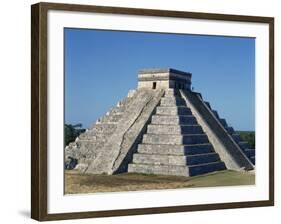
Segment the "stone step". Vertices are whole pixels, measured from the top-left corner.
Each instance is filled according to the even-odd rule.
[[[86,145],[90,144],[89,145],[93,144],[93,145],[97,143],[104,143],[108,140],[107,139],[105,135],[102,135],[98,136],[93,136],[90,138],[87,137],[89,136],[85,136],[83,137],[79,136],[78,141],[75,143],[80,144],[88,144]]]
[[[184,99],[182,97],[179,93],[178,95],[165,95],[160,99],[163,100],[176,100],[180,101]]]
[[[160,105],[163,106],[186,106],[186,104],[184,100],[185,99],[183,99],[179,97],[163,97],[161,100]]]
[[[219,161],[218,162],[202,164],[198,165],[190,166],[189,169],[189,174],[190,176],[194,176],[203,174],[218,171],[227,169],[224,163],[225,162]]]
[[[232,135],[233,134],[236,132],[234,130],[233,127],[226,127],[227,132]]]
[[[241,138],[239,134],[233,134],[231,135],[235,142],[241,142]]]
[[[147,128],[147,133],[156,134],[203,134],[203,130],[202,130],[201,126],[197,125],[161,125],[149,124]]]
[[[250,160],[254,165],[255,163],[255,156],[251,156],[250,159]]]
[[[244,149],[244,151],[247,157],[249,158],[253,156],[255,156],[255,149]]]
[[[194,116],[190,115],[178,115],[180,116],[173,115],[169,116],[165,115],[153,115],[152,117],[151,124],[161,124],[174,125],[178,124],[193,125],[197,124],[196,118]]]
[[[219,118],[219,116],[217,111],[216,110],[212,110],[213,113],[218,120]]]
[[[165,175],[184,176],[189,176],[189,171],[187,166],[181,166],[165,165],[161,165],[143,164],[134,164],[132,163],[128,165],[128,172],[131,173],[141,173],[148,174]]]
[[[102,142],[105,137],[106,136],[110,136],[114,131],[114,130],[111,132],[106,133],[100,132],[85,132],[79,135],[78,138],[79,140],[92,141],[98,141],[102,140]]]
[[[105,144],[105,140],[104,142],[103,139],[101,139],[98,141],[81,140],[79,140],[76,142],[75,143],[76,147],[74,147],[77,154],[85,154],[83,155],[92,154],[93,156],[93,151],[96,151],[93,149],[101,147]]]
[[[176,96],[180,96],[180,94],[179,90],[175,89],[166,89],[165,92],[165,96],[164,94],[165,97]]]
[[[225,165],[223,162],[219,161],[220,162],[209,163],[191,166],[184,166],[166,165],[162,165],[142,164],[129,164],[128,168],[128,172],[135,173],[155,174],[164,175],[188,176],[193,176],[207,173],[226,169]]]
[[[127,97],[117,103],[117,107],[124,107],[129,104],[129,103],[133,100],[131,99],[135,97]]]
[[[200,134],[180,135],[174,135],[156,134],[145,134],[143,137],[142,143],[149,144],[170,144],[174,145],[179,144],[192,144],[209,143],[208,138],[206,134]]]
[[[171,155],[190,155],[208,153],[214,152],[212,145],[209,143],[206,143],[202,144],[182,145],[154,144],[139,144],[138,147],[138,153],[148,154],[152,154]]]
[[[175,89],[169,89],[165,90],[164,98],[165,97],[170,97],[177,96],[181,96],[179,90]]]
[[[121,118],[123,114],[114,114],[112,115],[108,115],[101,118],[100,121],[102,123],[110,123],[108,124],[113,123],[117,123]]]
[[[178,106],[166,107],[158,106],[156,109],[156,114],[161,115],[192,115],[191,111],[188,107],[184,106],[180,106],[176,107]]]
[[[111,109],[110,112],[110,113],[114,114],[114,113],[118,114],[119,113],[123,113],[126,107],[115,107]]]
[[[210,110],[212,110],[211,106],[209,102],[206,101],[204,102]]]
[[[226,128],[228,126],[226,120],[222,118],[219,119],[220,122],[223,126],[224,127]]]
[[[209,163],[219,161],[220,159],[217,153],[200,154],[196,155],[185,156],[173,155],[162,155],[152,154],[154,155],[149,154],[145,154],[135,153],[133,157],[133,163],[147,164],[164,165],[179,165],[177,166],[186,165],[196,165],[204,163]]]
[[[240,141],[239,143],[238,141],[238,146],[239,144],[240,148],[245,150],[245,149],[249,148],[249,145],[247,141]]]
[[[90,134],[95,133],[104,133],[106,134],[114,132],[114,131],[117,126],[116,124],[110,124],[102,123],[98,123],[100,124],[96,124],[90,129],[89,129],[87,133],[90,135]]]

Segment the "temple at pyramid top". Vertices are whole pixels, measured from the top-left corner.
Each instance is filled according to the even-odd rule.
[[[190,90],[191,84],[191,73],[187,72],[185,72],[170,68],[166,68],[168,69],[144,69],[139,71],[138,78],[138,88],[160,89],[166,89],[170,88],[177,89],[181,89]]]

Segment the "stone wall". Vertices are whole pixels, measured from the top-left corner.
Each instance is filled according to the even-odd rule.
[[[156,84],[156,89],[165,89],[169,88],[169,80],[164,80],[166,81],[157,80],[159,81],[139,81],[138,84],[138,89],[145,88],[147,88],[152,89],[153,87],[153,82],[157,83]]]
[[[191,73],[184,72],[173,69],[148,69],[144,70],[141,70],[138,75],[138,88],[161,89],[175,88],[178,89],[190,89],[191,83]],[[154,88],[153,84],[156,84],[156,88]]]

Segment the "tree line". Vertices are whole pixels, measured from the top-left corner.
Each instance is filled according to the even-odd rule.
[[[238,134],[240,134],[240,136],[243,141],[247,141],[249,145],[249,148],[255,149],[255,132],[253,131],[237,131]]]
[[[70,142],[76,141],[75,140],[81,133],[85,132],[86,129],[82,128],[81,129],[82,125],[80,124],[73,125],[71,124],[65,124],[64,127],[64,143],[66,147]]]

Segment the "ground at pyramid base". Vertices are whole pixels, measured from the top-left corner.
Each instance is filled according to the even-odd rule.
[[[191,90],[191,73],[184,72],[173,69],[149,69],[140,71],[138,77],[138,88],[129,92],[128,97],[122,100],[103,117],[99,119],[93,127],[82,134],[65,148],[65,168],[70,169],[74,168],[83,173],[100,174],[114,174],[126,172],[139,173],[184,176],[193,176],[226,169],[233,170],[253,170],[255,166],[255,149],[249,149],[248,143],[243,141],[233,128],[228,126],[225,119],[220,118],[217,112],[211,108],[210,103],[204,101],[202,95]]]

